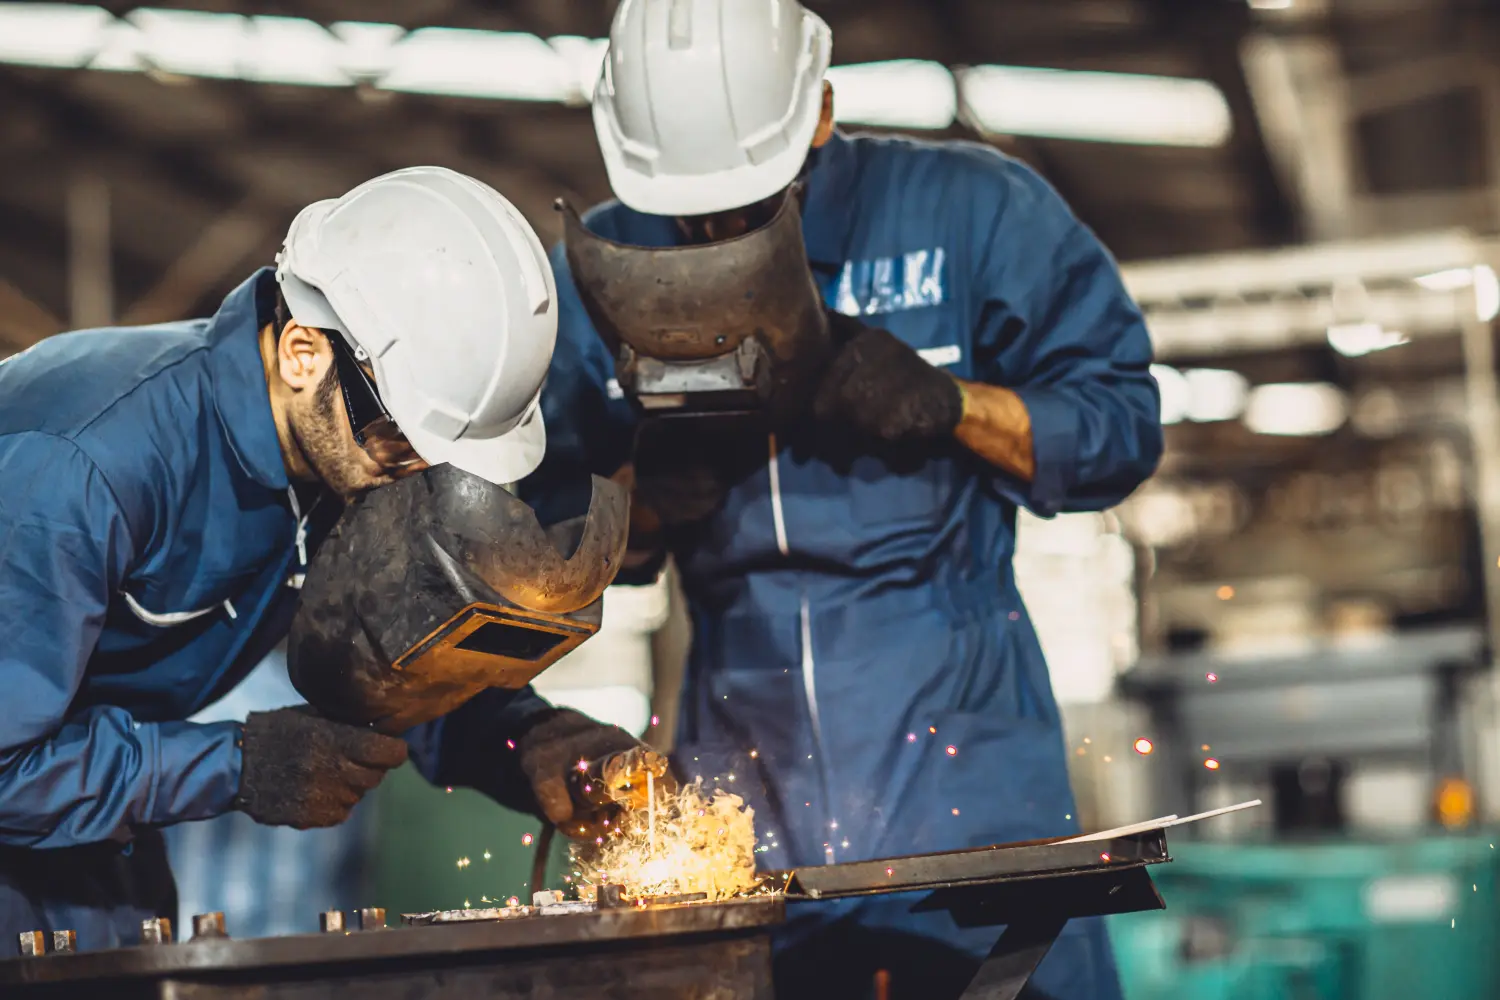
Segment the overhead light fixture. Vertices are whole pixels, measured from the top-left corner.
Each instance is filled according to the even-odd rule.
[[[1198,147],[1222,145],[1232,133],[1232,117],[1223,93],[1209,81],[1174,77],[1001,66],[977,66],[959,72],[959,90],[980,127],[994,133],[1109,142]]]
[[[1359,357],[1409,343],[1409,338],[1401,332],[1385,329],[1380,323],[1366,322],[1364,323],[1341,324],[1328,327],[1326,334],[1329,345],[1341,355],[1352,358]]]
[[[139,30],[136,53],[143,69],[153,69],[184,76],[233,79],[240,76],[240,66],[245,54],[247,35],[247,20],[240,15],[190,10],[141,8],[131,11],[126,20]]]
[[[1477,319],[1482,322],[1492,322],[1500,312],[1500,280],[1493,269],[1485,265],[1480,265],[1473,269],[1475,303]]]
[[[1290,9],[1293,5],[1293,0],[1248,0],[1248,6],[1253,9],[1262,10],[1285,10]]]
[[[1171,366],[1156,364],[1150,366],[1150,372],[1158,384],[1160,400],[1160,422],[1164,425],[1171,425],[1179,423],[1186,419],[1191,399],[1191,392],[1186,378],[1181,372]]]
[[[301,18],[273,16],[256,16],[249,19],[246,46],[240,65],[242,78],[250,81],[308,86],[349,86],[353,79],[343,70],[342,57],[344,47],[337,38],[315,22]]]
[[[546,41],[569,66],[569,76],[575,88],[575,93],[570,103],[591,103],[598,83],[602,74],[603,63],[608,47],[608,38],[590,38],[579,36],[553,36]]]
[[[1253,432],[1268,435],[1295,436],[1316,436],[1330,434],[1344,424],[1348,415],[1347,399],[1339,387],[1326,383],[1277,383],[1257,386],[1250,392],[1243,422]]]
[[[1189,369],[1183,373],[1189,396],[1186,416],[1189,420],[1202,423],[1231,420],[1240,416],[1244,411],[1249,390],[1248,380],[1238,372],[1224,369]]]
[[[406,36],[392,50],[392,69],[377,82],[380,89],[428,94],[480,98],[543,101],[566,101],[576,90],[569,68],[560,55],[537,35],[515,32],[498,32],[450,28],[422,28]]]
[[[948,128],[955,119],[957,108],[957,89],[952,73],[940,63],[920,60],[897,60],[893,61],[835,66],[828,69],[827,78],[834,88],[834,108],[837,121],[871,126],[934,130]]]
[[[0,62],[47,67],[72,68],[84,65],[103,46],[105,30],[114,19],[105,9],[95,6],[77,6],[62,4],[23,3],[0,4]]]
[[[1450,292],[1469,287],[1473,284],[1474,277],[1472,268],[1451,268],[1417,277],[1415,280],[1418,285],[1427,290],[1439,292]]]

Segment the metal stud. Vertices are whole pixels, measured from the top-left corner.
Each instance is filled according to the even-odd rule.
[[[345,931],[345,914],[340,910],[331,910],[320,913],[320,928],[325,933],[340,933]]]
[[[149,918],[141,922],[141,944],[166,944],[172,942],[172,924],[169,918],[162,917],[160,918]]]
[[[19,933],[19,951],[22,956],[29,957],[35,957],[44,955],[46,951],[46,935],[42,930]]]
[[[363,931],[382,930],[386,928],[386,914],[384,908],[361,908],[359,912],[359,929]]]
[[[76,951],[76,930],[54,930],[52,934],[52,950],[56,953],[71,953]]]
[[[228,937],[226,929],[224,914],[218,911],[209,913],[194,915],[192,919],[193,929],[193,940],[208,938],[224,938]]]

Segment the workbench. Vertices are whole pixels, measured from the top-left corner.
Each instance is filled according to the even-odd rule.
[[[947,911],[961,927],[1005,926],[963,1000],[1015,1000],[1069,919],[1163,908],[1147,868],[1169,860],[1164,829],[1083,843],[1049,841],[800,869],[768,876],[773,894],[729,901],[646,905],[522,907],[488,918],[385,929],[383,911],[364,911],[361,930],[347,932],[336,914],[328,934],[237,940],[210,933],[188,941],[91,952],[44,954],[0,962],[0,994],[10,1000],[52,1000],[107,997],[118,1000],[321,1000],[354,995],[363,1000],[518,1000],[541,997],[551,1000],[772,1000],[771,933],[785,918],[786,906],[814,906],[824,900],[890,893],[921,893],[913,912]]]

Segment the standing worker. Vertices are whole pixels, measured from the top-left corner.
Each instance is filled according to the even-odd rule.
[[[617,11],[592,114],[616,201],[593,208],[583,222],[594,235],[623,245],[667,247],[731,240],[767,223],[790,195],[800,199],[806,255],[831,317],[837,348],[796,424],[752,441],[670,455],[644,454],[633,442],[639,415],[583,305],[563,247],[552,254],[561,296],[560,337],[543,403],[553,446],[530,488],[545,491],[570,464],[608,475],[632,461],[640,528],[655,528],[677,560],[694,627],[674,760],[683,775],[729,776],[755,807],[765,867],[779,869],[1058,836],[1078,831],[1058,710],[1037,638],[1017,592],[1011,564],[1019,505],[1042,516],[1103,509],[1119,502],[1154,471],[1163,446],[1148,334],[1109,254],[1048,185],[1024,165],[984,145],[842,135],[833,126],[829,27],[793,0],[625,0]],[[911,898],[885,897],[824,906],[793,921],[777,950],[778,997],[864,997],[878,969],[890,971],[891,995],[935,1000],[960,994],[998,931],[957,929],[946,915],[909,913]],[[1112,1000],[1121,994],[1103,923],[1072,921],[1032,980],[1052,1000]]]
[[[209,320],[60,334],[0,364],[0,684],[0,935],[13,944],[23,931],[72,929],[83,949],[135,944],[143,918],[175,916],[175,891],[159,828],[237,810],[264,824],[308,828],[336,825],[408,752],[431,781],[479,786],[506,804],[569,818],[554,794],[570,761],[639,745],[624,732],[551,707],[530,691],[489,691],[402,739],[326,719],[304,707],[252,713],[244,724],[183,721],[233,688],[287,634],[308,560],[349,498],[441,462],[496,484],[518,481],[540,461],[546,437],[535,406],[556,337],[555,286],[540,242],[514,207],[490,187],[443,168],[419,167],[384,175],[297,215],[275,269],[262,268],[233,291]],[[498,735],[515,741],[515,753],[475,754]]]

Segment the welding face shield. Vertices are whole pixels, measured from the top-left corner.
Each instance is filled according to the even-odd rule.
[[[567,202],[559,198],[556,208],[564,215],[565,253],[580,297],[597,330],[614,356],[617,378],[623,390],[649,416],[724,414],[753,415],[774,427],[784,425],[803,413],[814,383],[833,353],[826,313],[806,255],[800,223],[800,184],[788,188],[766,223],[730,239],[661,248],[616,243],[591,232]]]
[[[587,514],[543,528],[532,509],[505,489],[450,465],[439,465],[356,497],[311,561],[288,639],[288,667],[294,686],[312,706],[330,718],[395,734],[447,714],[486,688],[518,689],[597,631],[602,619],[602,595],[621,565],[628,533],[629,494],[619,485],[594,476]]]

